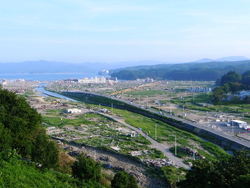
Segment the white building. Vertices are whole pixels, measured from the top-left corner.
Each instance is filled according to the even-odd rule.
[[[238,97],[239,96],[241,100],[244,100],[246,96],[250,96],[250,91],[241,91],[238,93]]]
[[[233,126],[239,126],[239,128],[246,128],[247,126],[247,122],[242,121],[238,120],[233,120],[229,123]]]
[[[2,79],[2,85],[7,85],[8,84],[8,80],[6,79]]]
[[[67,109],[67,113],[81,113],[81,110],[79,109]]]
[[[91,77],[91,79],[89,79],[86,77],[83,79],[78,79],[78,82],[81,83],[106,83],[106,78],[104,77],[93,77],[95,78]]]

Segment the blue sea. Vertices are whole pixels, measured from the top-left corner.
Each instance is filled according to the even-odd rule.
[[[92,77],[96,77],[94,76],[101,77],[98,73],[61,73],[56,73],[54,74],[0,74],[0,80],[4,79],[11,80],[23,79],[27,81],[50,81],[66,79],[82,79],[86,77],[90,79]]]

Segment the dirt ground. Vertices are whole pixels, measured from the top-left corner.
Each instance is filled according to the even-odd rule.
[[[131,160],[130,158],[123,155],[118,154],[86,146],[82,147],[74,144],[64,144],[63,147],[67,151],[75,151],[85,153],[97,161],[101,163],[103,167],[103,171],[114,176],[118,171],[122,170],[134,175],[140,187],[153,188],[165,187],[166,185],[155,178],[150,177],[145,175],[146,173],[146,165],[142,163]],[[107,168],[110,166],[111,164],[111,168]]]
[[[145,176],[146,172],[146,168],[145,164],[132,160],[128,157],[110,152],[96,149],[95,148],[84,146],[86,147],[80,147],[76,145],[72,144],[73,145],[66,145],[62,146],[65,148],[69,148],[66,150],[71,151],[80,151],[87,154],[89,156],[90,156],[101,163],[104,168],[103,169],[106,173],[111,174],[114,176],[117,171],[121,170],[126,171],[131,174],[135,177],[140,187],[155,188],[162,187],[166,186],[166,185],[155,178],[151,177],[150,176],[150,175]],[[28,99],[28,100],[32,107],[37,109],[38,112],[42,115],[46,115],[46,111],[50,109],[61,109],[66,107],[62,105],[64,101],[63,99],[57,99],[57,101],[61,103],[57,104],[52,104],[51,101],[46,100],[45,97],[41,96],[36,96],[38,97]],[[71,118],[73,119],[75,115],[68,115],[70,116],[66,118]],[[69,108],[74,107],[74,105],[69,105],[65,108]],[[110,164],[112,168],[109,169],[107,168]],[[86,109],[87,112],[90,111]]]

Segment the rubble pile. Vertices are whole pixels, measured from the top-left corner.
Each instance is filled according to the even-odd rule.
[[[79,150],[79,148],[71,146],[67,146],[64,148],[65,152],[66,150],[68,154],[73,157],[77,156],[84,153],[84,152]]]
[[[181,147],[180,150],[184,152],[185,152],[190,155],[194,155],[196,159],[205,159],[205,156],[202,155],[197,152],[197,150],[184,146],[185,147]]]
[[[97,159],[103,161],[110,162],[110,160],[108,156],[101,156]]]
[[[134,172],[130,171],[132,172],[129,172],[129,174],[134,176],[137,182],[142,184],[147,181],[147,177],[143,174],[142,173]]]
[[[168,166],[176,166],[174,161],[172,161],[168,159],[144,159],[143,162],[145,162],[147,166],[157,167]]]
[[[109,167],[114,170],[119,171],[126,171],[126,169],[120,166],[114,166],[116,165],[112,166],[111,166],[109,163],[107,167]]]
[[[147,149],[146,151],[130,151],[129,153],[133,156],[139,156],[144,154],[148,154],[148,153]]]

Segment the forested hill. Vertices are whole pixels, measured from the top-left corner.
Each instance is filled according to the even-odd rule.
[[[139,78],[143,79],[148,77],[156,79],[161,79],[184,80],[216,80],[225,74],[230,71],[235,71],[241,74],[250,69],[250,60],[244,60],[246,61],[223,62],[216,61],[212,62],[202,63],[195,62],[178,64],[165,64],[149,66],[143,66],[129,67],[121,69],[110,70],[112,77],[116,77],[119,79],[133,80]]]

